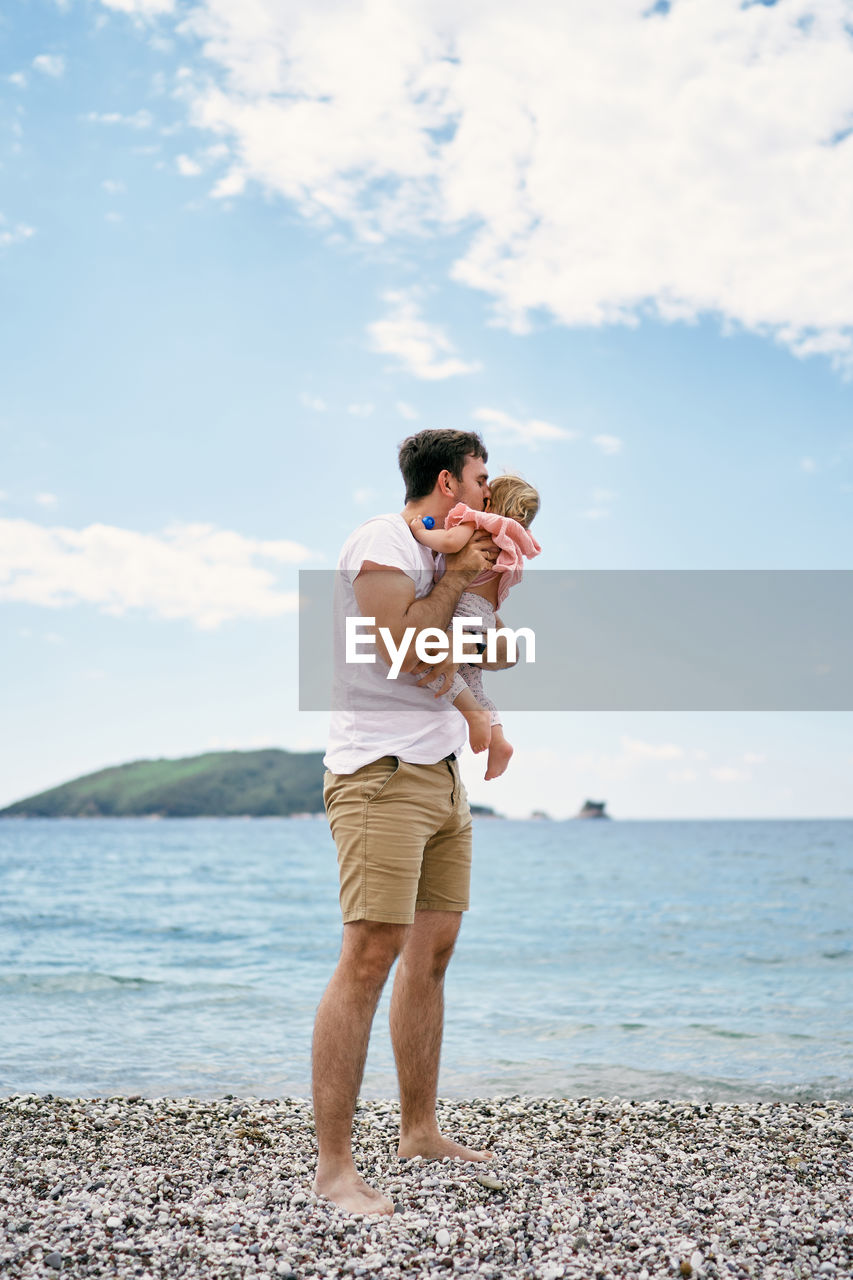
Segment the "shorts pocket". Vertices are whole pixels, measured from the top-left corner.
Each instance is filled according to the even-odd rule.
[[[399,771],[401,764],[400,758],[394,757],[388,760],[383,759],[365,767],[366,773],[362,790],[363,798],[369,801],[375,800],[386,788]]]

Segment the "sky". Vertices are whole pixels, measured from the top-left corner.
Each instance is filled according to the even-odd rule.
[[[323,749],[327,717],[297,710],[297,570],[333,567],[343,538],[366,517],[403,506],[395,450],[405,435],[430,426],[481,430],[493,473],[516,469],[540,489],[541,569],[849,569],[853,504],[853,7],[851,0],[549,2],[333,0],[9,0],[0,16],[0,806],[110,764],[235,748]],[[621,818],[853,817],[853,712],[628,713],[512,712],[504,727],[517,752],[504,779],[484,783],[482,757],[462,761],[470,798],[511,816],[571,816],[589,796]]]

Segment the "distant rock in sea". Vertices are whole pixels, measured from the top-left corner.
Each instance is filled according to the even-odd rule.
[[[575,816],[579,819],[609,819],[610,815],[605,812],[606,801],[598,802],[587,799],[580,810]]]

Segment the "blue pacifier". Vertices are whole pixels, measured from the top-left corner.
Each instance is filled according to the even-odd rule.
[[[431,530],[434,528],[435,521],[432,516],[427,516],[423,518],[423,524],[426,529]]]

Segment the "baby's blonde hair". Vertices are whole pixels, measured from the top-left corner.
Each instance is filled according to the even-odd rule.
[[[540,500],[537,490],[520,476],[513,474],[504,474],[489,482],[490,494],[488,511],[516,520],[527,529],[539,510]]]

